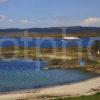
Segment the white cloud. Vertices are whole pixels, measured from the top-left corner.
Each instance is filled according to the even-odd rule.
[[[4,15],[0,15],[0,22],[9,22],[7,21],[12,22],[13,22],[13,20]]]
[[[0,0],[0,4],[8,2],[10,0]]]
[[[29,24],[33,23],[33,22],[27,19],[23,19],[19,21],[23,24]]]
[[[0,15],[0,20],[4,20],[8,18],[7,17],[3,15]]]
[[[82,25],[89,26],[100,26],[100,18],[96,18],[95,16],[94,18],[90,17],[92,18],[88,18],[84,20],[83,19]]]

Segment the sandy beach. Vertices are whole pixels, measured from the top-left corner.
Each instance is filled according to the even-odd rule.
[[[39,89],[30,91],[18,92],[14,93],[2,94],[0,96],[0,100],[47,100],[48,97],[48,99],[54,97],[70,96],[77,96],[86,95],[90,95],[95,93],[100,92],[100,77],[96,77],[98,78],[95,78],[85,81],[78,83],[71,84],[67,85],[58,86],[46,88]]]

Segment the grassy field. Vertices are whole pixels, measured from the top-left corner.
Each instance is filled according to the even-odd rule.
[[[100,100],[100,93],[95,94],[97,95],[89,96],[85,96],[77,97],[73,97],[71,98],[72,97],[68,98],[64,98],[54,99],[57,100]]]

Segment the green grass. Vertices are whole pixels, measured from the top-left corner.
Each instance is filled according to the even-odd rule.
[[[54,99],[57,100],[100,100],[100,93],[95,94],[97,95],[90,96],[86,96],[76,97],[64,98]]]

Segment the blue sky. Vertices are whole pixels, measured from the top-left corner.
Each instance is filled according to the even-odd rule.
[[[95,26],[100,27],[100,0],[0,0],[0,28],[19,28],[44,27],[51,27],[68,26],[80,26],[78,25],[85,26]]]

